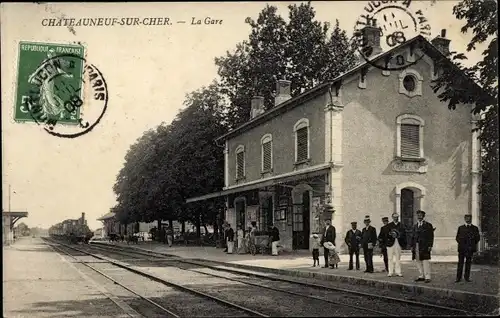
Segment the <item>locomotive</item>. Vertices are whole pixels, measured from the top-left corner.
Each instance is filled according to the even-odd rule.
[[[49,229],[49,236],[56,239],[64,240],[68,241],[73,244],[82,243],[88,243],[92,237],[94,233],[90,230],[85,219],[85,213],[82,213],[82,217],[78,219],[69,219],[57,224],[53,226]]]

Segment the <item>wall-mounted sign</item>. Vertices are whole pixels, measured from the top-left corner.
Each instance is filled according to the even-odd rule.
[[[279,197],[279,205],[280,207],[284,207],[288,206],[289,201],[289,197],[285,195],[283,195]]]

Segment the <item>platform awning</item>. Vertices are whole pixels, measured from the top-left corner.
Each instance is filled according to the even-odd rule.
[[[10,225],[11,229],[13,228],[15,223],[20,219],[28,216],[28,212],[11,212],[13,211],[7,212],[3,211],[2,213],[2,217],[5,216],[10,218]]]
[[[114,212],[110,212],[106,214],[100,218],[96,219],[99,221],[102,221],[110,219],[114,217],[115,217],[115,213]]]
[[[329,163],[327,164],[317,165],[312,167],[293,172],[271,177],[249,182],[231,187],[221,191],[187,199],[185,203],[190,203],[229,195],[235,193],[258,189],[300,180],[314,177],[325,173],[333,166]]]

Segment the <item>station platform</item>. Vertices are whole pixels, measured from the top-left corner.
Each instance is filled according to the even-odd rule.
[[[23,237],[8,246],[3,246],[3,317],[129,317],[100,291],[95,284],[68,261],[39,238]]]
[[[188,246],[175,245],[169,248],[166,244],[148,241],[130,245],[120,242],[98,242],[105,244],[118,245],[150,251],[167,255],[173,255],[188,259],[200,259],[244,269],[252,269],[271,273],[288,275],[306,278],[313,278],[328,281],[340,281],[373,286],[388,289],[410,290],[417,294],[425,294],[430,297],[447,297],[458,300],[481,302],[487,299],[489,303],[500,304],[499,292],[500,288],[500,267],[473,264],[471,274],[471,282],[465,282],[455,283],[457,260],[457,256],[432,256],[431,265],[432,279],[430,283],[417,282],[413,281],[418,277],[418,270],[412,261],[410,253],[404,253],[401,258],[403,277],[388,277],[384,269],[383,257],[374,254],[374,261],[375,273],[364,273],[365,268],[364,259],[360,256],[361,270],[348,270],[349,255],[340,255],[341,261],[337,269],[330,269],[319,267],[312,267],[312,256],[308,250],[289,253],[283,253],[278,256],[241,254],[226,254],[223,249],[212,247]],[[320,256],[321,266],[325,260]]]

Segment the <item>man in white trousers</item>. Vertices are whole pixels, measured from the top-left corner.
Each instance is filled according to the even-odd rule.
[[[432,224],[424,220],[425,212],[421,210],[416,211],[418,223],[414,225],[411,242],[412,254],[412,259],[416,261],[416,264],[419,271],[419,277],[415,281],[417,282],[424,281],[428,284],[431,280],[431,270],[430,266],[431,252],[434,241],[434,229]]]
[[[388,262],[388,276],[390,277],[395,275],[399,277],[402,277],[400,258],[401,256],[401,250],[406,247],[406,231],[403,225],[399,220],[399,216],[397,213],[393,213],[392,216],[393,221],[386,226],[386,232],[384,230],[385,238],[383,238],[386,248],[387,246]]]

